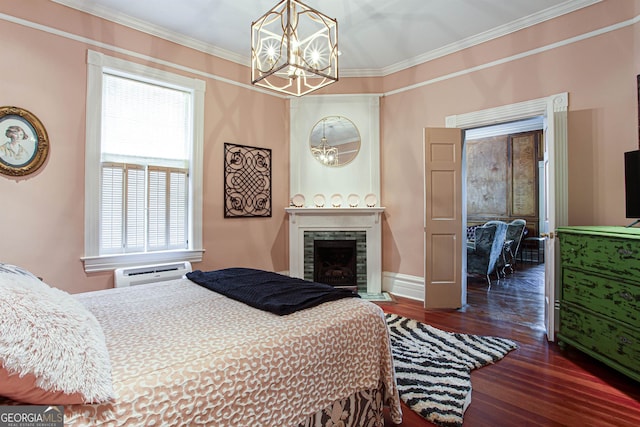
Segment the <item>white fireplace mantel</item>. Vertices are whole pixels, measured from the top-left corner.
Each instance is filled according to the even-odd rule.
[[[382,289],[381,240],[381,216],[384,211],[385,207],[337,208],[330,207],[324,208],[296,208],[292,207],[285,209],[289,216],[289,250],[290,254],[289,273],[292,277],[304,278],[304,231],[362,231],[366,232],[367,284],[367,293],[374,294],[380,294]]]

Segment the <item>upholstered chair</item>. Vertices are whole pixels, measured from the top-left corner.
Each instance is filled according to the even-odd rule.
[[[509,240],[513,242],[505,254],[506,264],[513,273],[516,262],[517,256],[526,225],[526,220],[522,219],[516,219],[508,223],[505,240]]]
[[[499,280],[498,272],[496,270],[498,261],[502,258],[502,254],[507,228],[507,224],[503,222],[499,223],[486,224],[480,227],[476,228],[474,244],[467,246],[467,274],[481,274],[485,276],[489,285],[491,285],[490,273],[496,272]]]
[[[505,234],[505,238],[503,242],[503,246],[501,256],[497,258],[496,265],[496,275],[506,277],[505,268],[507,265],[507,253],[510,248],[504,245],[507,239]],[[483,225],[488,225],[497,224],[501,227],[508,229],[508,225],[505,221],[497,220],[490,220]]]

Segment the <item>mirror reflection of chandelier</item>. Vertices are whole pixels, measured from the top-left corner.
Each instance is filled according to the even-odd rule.
[[[338,58],[337,21],[296,0],[283,0],[251,25],[251,62],[252,84],[291,95],[301,96],[330,84],[338,80]]]
[[[325,123],[326,119],[323,119],[323,134],[319,144],[311,147],[311,151],[313,156],[322,163],[333,166],[338,165],[338,149],[328,144],[328,141],[325,135]]]

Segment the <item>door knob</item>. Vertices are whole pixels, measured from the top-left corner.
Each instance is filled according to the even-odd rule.
[[[552,232],[548,233],[540,233],[540,237],[546,237],[544,238],[549,237],[551,239],[555,238],[554,237],[554,233]]]

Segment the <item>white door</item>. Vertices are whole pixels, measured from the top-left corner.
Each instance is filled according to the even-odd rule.
[[[548,341],[554,341],[555,329],[555,220],[555,177],[553,159],[554,142],[553,127],[553,123],[546,117],[543,138],[544,154],[543,161],[543,165],[545,196],[545,205],[544,214],[540,236],[545,238],[544,244],[545,262],[545,299],[544,306],[545,310],[544,317],[546,333]]]

